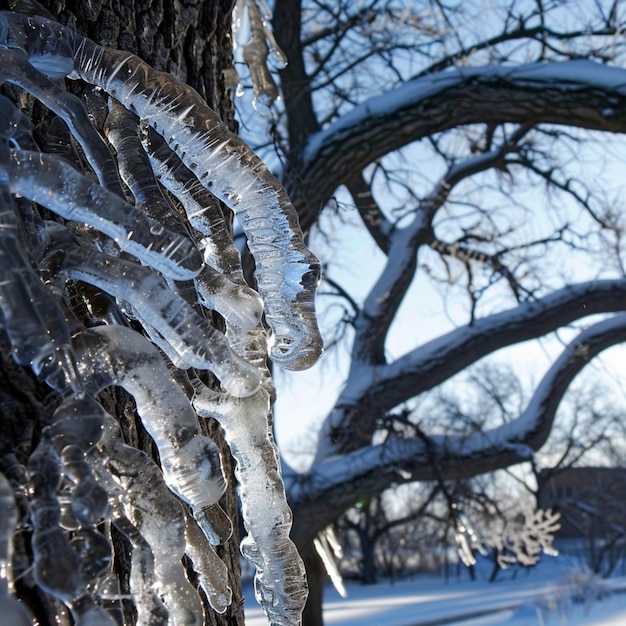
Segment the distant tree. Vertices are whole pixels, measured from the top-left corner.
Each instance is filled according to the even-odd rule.
[[[344,386],[322,424],[312,467],[300,475],[286,475],[294,517],[293,535],[307,563],[311,591],[305,626],[320,626],[321,570],[312,546],[315,535],[358,501],[374,497],[393,484],[434,479],[433,460],[445,480],[463,479],[529,460],[549,437],[561,399],[578,373],[606,349],[626,340],[623,195],[619,174],[625,129],[624,6],[618,2],[500,2],[493,4],[431,1],[416,4],[399,0],[339,1],[275,0],[272,30],[288,61],[276,78],[282,98],[273,105],[266,130],[255,135],[259,116],[242,115],[260,152],[275,164],[326,267],[320,306],[341,310],[326,323],[328,345],[339,340],[351,356]],[[547,372],[534,381],[534,394],[502,424],[483,424],[479,415],[460,415],[455,423],[416,429],[406,423],[419,397],[483,359],[515,344],[541,338],[560,338],[564,344]],[[359,227],[366,236],[363,255],[348,262],[355,268],[367,257],[379,260],[366,286],[356,286],[337,264],[332,232],[344,221]],[[435,305],[421,294],[426,283],[432,285],[449,311],[450,330],[433,339],[406,320]],[[275,91],[257,82],[257,105],[271,103]]]
[[[353,533],[357,539],[357,549],[360,556],[359,561],[359,569],[360,581],[364,584],[374,584],[378,581],[380,572],[392,577],[397,575],[393,561],[386,559],[385,551],[391,556],[394,552],[398,552],[398,535],[393,532],[396,528],[400,530],[400,535],[405,535],[407,525],[412,521],[419,518],[430,503],[438,491],[438,487],[434,487],[423,502],[415,502],[404,515],[389,517],[382,494],[359,502],[339,519],[339,528],[346,533]]]

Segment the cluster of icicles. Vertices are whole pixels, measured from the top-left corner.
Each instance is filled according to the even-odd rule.
[[[187,580],[181,560],[186,554],[213,609],[222,613],[231,601],[226,566],[217,558],[213,547],[229,538],[230,523],[217,503],[226,487],[217,446],[199,431],[198,415],[219,421],[236,463],[245,529],[242,552],[256,567],[255,590],[271,624],[298,624],[307,592],[302,564],[288,536],[291,522],[268,420],[272,388],[265,357],[289,369],[304,369],[316,361],[322,349],[314,311],[314,292],[319,279],[319,263],[304,245],[293,207],[282,187],[243,142],[227,130],[195,91],[145,64],[134,55],[102,47],[49,19],[0,11],[0,78],[31,94],[54,113],[47,146],[35,142],[30,121],[9,99],[0,96],[0,273],[0,321],[18,365],[27,366],[59,394],[59,403],[47,420],[25,467],[3,463],[0,478],[0,616],[12,626],[32,623],[26,609],[13,597],[12,540],[18,524],[31,528],[34,577],[43,591],[66,605],[80,626],[112,626],[118,622],[102,598],[112,589],[110,528],[115,525],[132,547],[130,586],[139,625],[202,625],[203,611],[197,591]],[[147,456],[124,442],[118,422],[95,400],[100,391],[116,384],[134,396],[139,417],[158,448],[161,470]],[[246,285],[239,256],[216,198],[224,202],[239,219],[255,262],[258,293]],[[72,166],[68,128],[91,167],[97,183]],[[84,96],[93,113],[90,117],[83,102],[60,86],[64,77],[88,83]],[[225,334],[210,325],[204,312],[217,311],[225,321]],[[211,370],[223,389],[204,385],[202,370]],[[26,503],[27,519],[19,519],[17,501]],[[99,113],[106,142],[95,128]],[[185,211],[185,220],[173,207],[172,199]],[[82,315],[75,315],[75,300],[82,302]],[[59,216],[49,221],[40,206]]]

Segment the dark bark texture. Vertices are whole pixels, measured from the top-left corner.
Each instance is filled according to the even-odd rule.
[[[154,0],[43,0],[39,6],[20,0],[1,0],[0,8],[53,17],[63,24],[103,45],[133,52],[155,68],[172,73],[175,78],[194,87],[231,128],[235,129],[233,103],[224,79],[224,71],[232,67],[231,19],[234,0]],[[31,372],[15,365],[10,355],[11,351],[4,336],[0,336],[0,469],[10,478],[20,471],[37,442],[39,434],[33,424],[45,424],[58,401],[57,394],[35,379]],[[16,561],[23,574],[16,583],[17,592],[32,609],[41,626],[70,626],[71,618],[37,588],[29,569],[28,531],[24,530],[16,539]],[[239,564],[239,541],[236,533],[218,553],[230,570],[234,601],[223,615],[216,614],[204,600],[206,626],[242,626],[244,621]],[[127,442],[155,456],[152,444],[136,416],[132,400],[120,388],[106,391],[101,399],[105,408],[119,419]],[[218,426],[206,422],[207,432],[219,445],[230,482],[221,504],[232,520],[233,528],[238,529],[238,507],[229,453]],[[116,566],[122,592],[128,589],[129,553],[124,548],[124,539],[120,536],[113,539],[116,544]],[[132,623],[133,607],[124,606],[126,623]],[[194,583],[194,573],[189,571],[190,580]],[[17,92],[9,88],[8,92],[15,97]]]

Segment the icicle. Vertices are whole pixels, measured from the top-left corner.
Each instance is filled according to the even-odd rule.
[[[166,486],[161,472],[146,454],[124,443],[118,424],[111,416],[107,416],[104,436],[97,446],[102,457],[118,476],[123,488],[119,493],[119,498],[125,510],[124,518],[131,526],[120,520],[119,511],[115,523],[129,537],[138,553],[133,555],[134,578],[138,603],[142,603],[141,612],[146,616],[154,613],[154,600],[148,590],[155,586],[164,597],[168,611],[176,624],[194,624],[202,622],[202,610],[195,590],[185,578],[181,560],[186,550],[185,517],[180,503]],[[106,467],[99,473],[104,477],[109,476]],[[149,546],[155,546],[154,556],[150,553]],[[160,548],[167,545],[166,553]],[[201,571],[201,575],[207,576],[207,572]]]
[[[39,444],[28,460],[27,468],[29,472],[33,529],[32,545],[34,560],[34,572],[37,583],[46,592],[70,606],[75,623],[87,626],[115,626],[111,617],[96,607],[86,588],[110,565],[110,547],[104,537],[98,538],[96,532],[83,531],[71,543],[59,525],[60,509],[56,493],[61,477],[61,464],[52,444],[50,434],[44,428]]]
[[[123,514],[118,513],[114,520],[115,527],[126,536],[132,547],[130,574],[129,582],[137,612],[137,626],[161,626],[169,622],[169,612],[155,591],[154,555],[148,543],[128,519]]]
[[[232,591],[229,585],[229,575],[228,568],[218,557],[210,543],[207,543],[205,535],[200,527],[193,518],[187,517],[186,521],[187,553],[198,573],[199,583],[213,609],[220,614],[225,612],[232,601]]]
[[[194,280],[200,301],[205,307],[218,311],[228,323],[250,329],[258,325],[263,311],[263,303],[256,292],[246,285],[241,270],[239,253],[233,244],[222,213],[214,199],[198,182],[178,158],[165,144],[162,138],[152,131],[144,142],[157,175],[165,187],[180,200],[184,207],[191,225],[206,237],[198,242],[198,247],[205,250],[205,260],[207,264]],[[241,274],[241,280],[234,282],[228,277],[213,269],[210,265],[227,274]]]
[[[109,105],[110,111],[105,122],[105,132],[109,140],[116,151],[119,170],[123,181],[130,190],[135,200],[135,206],[142,209],[147,215],[173,232],[185,235],[186,229],[179,216],[163,195],[156,181],[148,158],[138,135],[140,119],[112,99]]]
[[[459,556],[462,562],[468,567],[475,565],[476,561],[475,552],[479,546],[479,542],[478,537],[465,514],[459,511],[455,513],[454,517],[455,529],[455,534],[454,536]],[[456,505],[453,507],[456,509]]]
[[[24,608],[12,594],[13,578],[12,574],[13,544],[13,536],[17,522],[17,514],[13,492],[10,484],[4,475],[0,472],[0,614],[4,623],[13,626],[31,626],[32,621]]]
[[[46,207],[66,219],[80,221],[92,226],[113,239],[120,249],[128,251],[142,261],[176,280],[186,280],[194,277],[201,268],[202,261],[199,253],[191,241],[184,237],[172,233],[153,221],[118,197],[105,189],[91,182],[65,162],[52,156],[35,152],[11,150],[11,156],[7,165],[10,177],[9,187],[12,193],[21,195]]]
[[[210,267],[205,265],[199,275],[194,279],[199,300],[206,308],[219,312],[225,319],[227,324],[233,324],[248,329],[254,328],[260,323],[263,310],[263,305],[257,293],[246,286],[238,285]]]
[[[208,308],[216,310],[225,317],[227,324],[231,323],[249,329],[258,325],[263,311],[263,304],[257,293],[246,285],[241,272],[239,253],[234,245],[223,215],[213,196],[205,190],[189,170],[167,146],[164,140],[152,129],[144,140],[144,145],[149,154],[154,169],[161,182],[182,204],[185,209],[189,223],[202,235],[195,238],[199,249],[204,251],[205,261],[208,264],[194,280],[202,304]],[[241,274],[241,280],[234,283],[230,277],[232,273]]]
[[[32,545],[35,564],[34,571],[36,582],[48,593],[68,604],[81,595],[85,585],[80,574],[80,561],[70,546],[67,538],[59,526],[60,512],[56,493],[61,477],[61,464],[49,438],[42,432],[42,437],[37,447],[30,457],[27,466],[30,478],[31,503],[33,527]]]
[[[162,598],[173,622],[178,625],[202,625],[202,609],[198,595],[185,576],[182,561],[186,548],[185,530],[185,517],[180,504],[164,484],[162,474],[147,456],[135,450],[130,452],[124,443],[114,441],[109,458],[118,471],[122,471],[120,478],[125,490],[121,499],[127,518],[152,550],[154,573],[154,587]],[[146,586],[144,562],[135,573],[139,575]],[[131,538],[141,551],[145,551],[136,537]],[[139,554],[140,561],[145,561],[146,554]],[[104,449],[112,447],[107,445]]]
[[[190,224],[202,237],[195,237],[199,248],[204,251],[206,262],[225,274],[230,275],[237,272],[241,273],[241,261],[239,253],[234,244],[223,213],[215,198],[198,180],[195,176],[170,149],[163,138],[151,127],[142,141],[150,158],[153,169],[163,186],[177,198],[183,206]]]
[[[219,377],[225,389],[234,395],[241,396],[250,395],[258,389],[260,381],[257,369],[238,356],[229,348],[227,340],[221,332],[211,326],[182,299],[171,291],[163,279],[151,270],[122,259],[113,258],[94,250],[88,250],[74,245],[64,253],[59,272],[77,280],[81,280],[98,287],[131,305],[138,319],[157,331],[186,365],[200,369],[210,369]]]
[[[30,150],[37,149],[37,147],[32,136],[32,124],[29,118],[21,112],[11,100],[4,96],[0,95],[0,136],[7,138],[17,147]]]
[[[198,383],[195,386],[194,406],[200,416],[216,418],[224,430],[224,434],[236,463],[235,474],[240,485],[243,520],[248,535],[241,543],[242,554],[256,565],[255,586],[256,595],[271,624],[278,626],[294,626],[299,624],[307,593],[304,567],[295,547],[289,537],[292,518],[287,502],[279,468],[278,453],[268,428],[269,396],[263,388],[251,397],[239,399],[216,393]]]
[[[246,329],[251,329],[258,325],[263,311],[263,304],[257,293],[246,285],[241,271],[239,254],[226,227],[225,219],[214,198],[201,186],[193,175],[165,144],[161,137],[152,131],[145,140],[144,144],[149,153],[154,170],[162,183],[183,205],[190,223],[203,237],[196,237],[196,243],[205,254],[205,262],[208,264],[194,280],[202,304],[208,308],[218,311],[224,316],[228,324],[235,324]],[[240,279],[233,283],[232,275]]]
[[[0,141],[0,220],[4,226],[0,230],[0,300],[1,322],[10,340],[15,360],[21,365],[30,366],[37,375],[42,374],[49,384],[55,388],[64,391],[68,388],[77,388],[78,382],[70,347],[69,334],[63,313],[54,298],[41,282],[22,251],[26,246],[19,224],[15,206],[6,186],[8,178],[6,157],[8,146],[3,137]]]
[[[85,459],[85,454],[100,438],[103,425],[100,406],[95,400],[82,391],[69,395],[54,412],[50,425],[46,430],[61,457],[63,474],[74,483],[69,502],[71,517],[78,526],[89,526],[97,524],[105,517],[108,499],[106,491],[97,484]],[[64,514],[65,518],[70,512]]]
[[[108,496],[106,492],[93,478],[90,467],[86,461],[84,451],[76,445],[70,445],[64,447],[61,453],[64,474],[74,482],[75,486],[71,495],[71,504],[73,516],[80,526],[88,526],[98,524],[105,516],[108,500]]]
[[[341,597],[346,598],[347,592],[343,583],[343,579],[335,561],[336,558],[341,558],[342,554],[341,547],[336,537],[332,526],[328,526],[327,528],[320,532],[313,542],[315,549],[322,561],[328,575],[334,587]]]
[[[254,1],[248,0],[247,4],[251,35],[251,40],[243,47],[243,58],[249,69],[253,85],[254,98],[253,105],[256,109],[260,105],[265,109],[270,109],[279,96],[278,88],[268,68],[267,61],[269,50],[266,37],[268,32],[258,7]]]
[[[183,392],[172,380],[162,358],[149,341],[128,328],[105,326],[86,330],[76,337],[75,343],[80,364],[84,371],[85,382],[93,393],[114,384],[124,387],[135,399],[139,416],[158,447],[165,478],[171,489],[191,505],[198,512],[217,503],[225,488],[218,448],[210,439],[198,433],[196,415]]]

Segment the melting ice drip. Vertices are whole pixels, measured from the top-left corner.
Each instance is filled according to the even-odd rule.
[[[102,47],[49,20],[0,11],[0,79],[22,87],[62,119],[87,158],[98,183],[55,154],[60,146],[34,140],[30,121],[8,98],[0,97],[0,321],[18,365],[27,366],[61,395],[51,419],[37,426],[38,444],[21,470],[0,458],[0,493],[0,609],[20,626],[30,619],[13,597],[11,540],[18,520],[13,493],[27,494],[36,582],[44,592],[66,604],[80,626],[112,626],[115,604],[100,599],[116,596],[109,531],[113,525],[133,546],[130,584],[140,624],[200,625],[203,621],[201,602],[184,575],[181,558],[190,557],[211,607],[223,613],[231,599],[226,566],[215,556],[214,545],[227,540],[232,530],[218,502],[226,486],[216,445],[199,431],[197,415],[219,419],[235,460],[247,536],[241,550],[256,566],[256,592],[271,624],[298,625],[307,592],[302,563],[288,535],[291,523],[268,419],[273,385],[265,363],[269,351],[274,362],[291,369],[307,368],[320,356],[322,345],[315,319],[314,298],[320,264],[304,245],[294,209],[281,185],[241,140],[226,129],[195,91],[145,64],[137,56]],[[140,419],[158,447],[162,468],[124,441],[117,423],[94,398],[102,389],[120,385],[134,397]],[[258,294],[247,285],[217,197],[239,217],[255,260]],[[117,153],[114,159],[80,99],[59,87],[62,76],[82,80],[98,88],[85,96],[109,109],[102,130]],[[248,55],[253,66],[266,63],[267,47],[257,35],[267,30],[255,3],[247,1],[253,36]],[[207,388],[196,372],[209,369],[220,381],[223,391]],[[227,323],[225,334],[210,324],[205,309],[217,310]],[[59,221],[45,220],[33,202],[57,214]],[[172,196],[185,208],[185,221],[173,209]],[[142,326],[146,336],[129,327],[130,320]],[[272,332],[270,337],[261,322],[262,313]],[[256,95],[270,98],[270,85]]]

